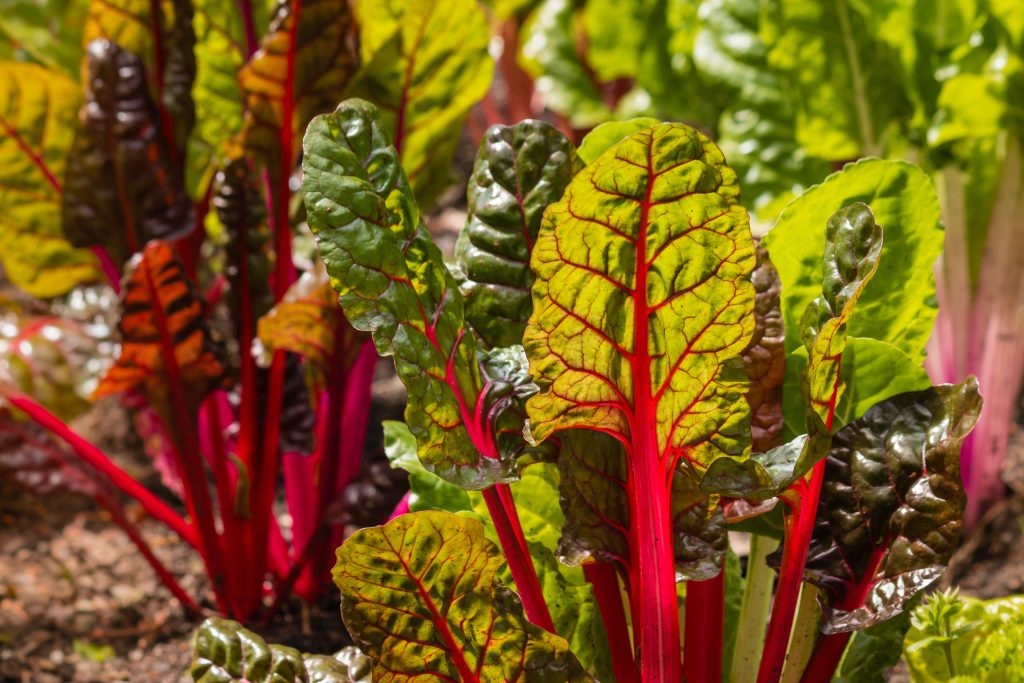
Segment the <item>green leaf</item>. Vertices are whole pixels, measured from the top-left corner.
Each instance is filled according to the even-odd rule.
[[[273,180],[280,182],[282,177],[291,175],[293,163],[297,158],[302,132],[315,115],[329,111],[340,99],[356,68],[357,57],[351,45],[353,19],[346,0],[305,0],[299,3],[284,1],[278,3],[266,34],[261,38],[260,47],[237,75],[245,100],[246,113],[242,131],[245,148],[249,155],[264,164]]]
[[[122,262],[152,239],[173,239],[193,229],[192,207],[184,190],[182,167],[161,133],[161,116],[148,91],[143,63],[138,57],[105,40],[98,40],[89,44],[86,100],[68,159],[63,199],[63,227],[69,241],[79,246],[104,245],[118,264]]]
[[[80,98],[74,82],[56,72],[49,71],[37,65],[7,62],[0,64],[0,203],[4,208],[0,221],[0,238],[5,246],[0,251],[0,256],[6,276],[12,283],[34,296],[47,298],[63,294],[78,284],[97,279],[99,275],[96,260],[89,252],[73,248],[64,238],[60,229],[60,205],[65,173],[65,160],[70,147]]]
[[[943,233],[939,217],[939,207],[932,180],[916,166],[905,162],[868,159],[850,164],[788,205],[764,241],[782,280],[782,308],[788,355],[800,347],[800,319],[806,307],[819,293],[819,264],[826,238],[817,226],[823,225],[834,212],[854,202],[866,203],[887,235],[873,286],[863,296],[848,326],[848,336],[874,338],[895,346],[917,364],[923,362],[925,345],[932,329],[937,311],[933,265],[941,250]]]
[[[5,2],[3,14],[0,18],[0,35],[4,35],[12,46],[17,44],[17,50],[26,53],[33,60],[53,70],[59,70],[63,75],[77,80],[79,73],[81,33],[88,5],[88,0],[11,0]]]
[[[466,318],[485,347],[508,347],[520,344],[532,306],[530,291],[534,278],[529,266],[530,254],[540,228],[541,217],[548,205],[560,199],[571,178],[582,166],[570,142],[557,129],[541,121],[527,120],[512,126],[495,125],[488,129],[479,149],[468,189],[468,218],[457,247],[457,259],[467,279],[460,287],[466,302]]]
[[[704,490],[732,497],[762,500],[779,495],[828,454],[835,408],[842,388],[840,370],[847,339],[846,328],[862,294],[876,271],[882,246],[882,231],[865,204],[851,204],[831,217],[826,228],[826,240],[822,263],[821,295],[808,305],[801,323],[803,341],[808,360],[801,374],[800,392],[804,405],[805,434],[765,453],[756,453],[748,460],[740,461],[723,459],[711,465],[704,478]]]
[[[257,634],[230,620],[213,617],[203,622],[193,637],[193,660],[189,672],[196,683],[370,683],[370,665],[368,659],[352,647],[345,648],[333,657],[303,654],[293,648],[276,644],[268,644]]]
[[[903,612],[888,620],[855,632],[849,644],[833,683],[885,683],[888,671],[898,663],[902,653],[904,636],[910,626],[910,612],[912,605],[918,601],[920,593],[908,604]]]
[[[544,0],[527,21],[522,29],[521,50],[521,64],[535,80],[535,88],[549,108],[568,118],[572,126],[586,128],[610,119],[611,111],[602,99],[597,85],[587,71],[576,47],[574,28],[576,17],[576,3],[572,0]]]
[[[473,505],[470,493],[426,470],[421,463],[417,453],[416,438],[404,422],[387,420],[382,422],[384,438],[384,449],[391,467],[403,470],[409,474],[410,497],[409,508],[413,512],[425,510],[435,510],[455,513],[472,509]]]
[[[768,63],[782,77],[785,89],[796,104],[797,139],[808,154],[828,160],[840,161],[881,153],[888,129],[902,117],[909,117],[910,107],[904,95],[898,56],[890,46],[877,40],[869,29],[870,10],[862,4],[844,0],[779,0],[765,7],[761,35],[769,48]]]
[[[464,121],[470,110],[486,93],[491,81],[493,64],[487,49],[489,36],[486,18],[475,0],[400,0],[388,3],[360,0],[355,6],[361,29],[362,53],[365,64],[347,94],[368,99],[382,110],[382,117],[400,155],[417,199],[425,208],[450,184],[452,160]]]
[[[484,536],[484,527],[479,522],[440,512],[419,512],[401,516],[380,527],[367,528],[354,533],[339,550],[333,577],[342,594],[342,611],[348,631],[374,662],[374,678],[449,680],[469,682],[501,680],[547,681],[593,681],[582,669],[565,640],[527,622],[517,595],[497,584],[496,575],[506,562],[499,549]]]
[[[608,149],[629,136],[643,129],[659,124],[660,120],[650,117],[639,117],[621,121],[608,121],[597,126],[585,136],[578,150],[579,157],[585,165],[592,163]]]
[[[807,579],[822,590],[824,622],[821,629],[827,634],[864,628],[889,619],[901,611],[908,600],[942,574],[959,541],[966,498],[960,475],[960,445],[978,419],[982,404],[975,378],[960,386],[947,385],[904,394],[886,400],[834,435],[806,570]]]
[[[303,191],[309,222],[346,316],[355,328],[372,332],[379,354],[395,356],[396,368],[410,395],[405,420],[416,436],[421,460],[428,469],[465,488],[480,489],[499,481],[514,480],[515,461],[499,451],[488,413],[481,408],[488,400],[472,334],[465,330],[463,302],[454,280],[426,230],[405,175],[376,108],[363,100],[347,100],[332,114],[316,118],[308,128],[304,142]]]

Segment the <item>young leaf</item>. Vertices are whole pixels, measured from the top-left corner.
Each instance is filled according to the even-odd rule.
[[[863,204],[853,204],[837,212],[827,223],[820,295],[807,306],[801,325],[804,348],[810,360],[802,374],[801,394],[803,399],[806,434],[765,453],[755,453],[749,460],[739,461],[722,459],[712,464],[704,479],[704,489],[732,497],[763,499],[778,495],[807,473],[828,453],[831,425],[842,386],[839,373],[847,338],[846,329],[862,294],[877,269],[882,245],[882,229],[874,220],[871,210]]]
[[[848,326],[848,336],[874,338],[895,346],[917,364],[923,361],[925,344],[931,332],[936,315],[934,265],[942,247],[942,228],[939,219],[939,207],[932,180],[917,167],[907,162],[867,159],[850,165],[809,190],[785,209],[764,241],[782,281],[782,309],[788,355],[801,347],[800,318],[809,303],[820,294],[818,267],[827,238],[816,226],[823,225],[836,211],[854,202],[862,202],[870,206],[876,220],[886,231],[886,239],[874,285],[864,294]]]
[[[303,654],[293,648],[276,644],[268,644],[257,634],[244,628],[238,623],[213,616],[202,623],[193,638],[193,660],[189,672],[196,683],[303,683],[307,681],[319,683],[370,683],[370,666],[366,657],[351,647],[345,648],[333,657]]]
[[[193,408],[197,408],[200,401],[210,390],[226,385],[226,370],[220,358],[220,349],[214,342],[205,321],[204,302],[187,278],[171,247],[163,241],[153,241],[130,261],[122,295],[122,316],[118,326],[121,336],[121,351],[117,360],[102,379],[93,397],[138,390],[146,396],[148,404],[158,409],[169,426],[168,383],[180,381]]]
[[[364,66],[348,94],[368,99],[381,108],[383,121],[395,144],[417,200],[426,207],[449,185],[451,163],[462,125],[469,111],[486,93],[491,81],[493,65],[487,49],[489,32],[483,11],[475,0],[400,0],[388,3],[361,0],[355,4],[361,30]]]
[[[99,275],[95,258],[86,251],[73,248],[60,232],[60,204],[67,152],[70,147],[79,98],[76,84],[66,77],[33,64],[6,62],[0,66],[0,204],[5,208],[0,223],[0,237],[5,245],[0,254],[5,274],[12,283],[34,296],[47,298],[65,293],[77,284],[96,279]]]
[[[362,650],[374,660],[374,679],[411,680],[418,677],[440,680],[459,680],[470,683],[499,680],[549,681],[593,681],[582,669],[565,640],[526,621],[517,595],[496,583],[496,575],[506,562],[497,547],[485,538],[482,523],[441,512],[420,512],[403,515],[383,526],[363,529],[352,535],[339,550],[333,577],[342,594],[342,612],[346,626]]]
[[[397,156],[376,108],[363,100],[347,100],[332,114],[318,117],[309,125],[304,142],[303,191],[309,222],[346,316],[356,328],[371,332],[380,354],[395,356],[396,368],[410,395],[405,418],[419,445],[419,455],[428,469],[465,488],[479,489],[499,481],[514,480],[514,461],[501,457],[489,426],[490,415],[483,409],[487,400],[473,336],[465,331],[462,299],[437,247],[431,242]]]
[[[570,180],[582,167],[570,142],[557,129],[541,121],[527,120],[512,126],[492,126],[487,132],[478,152],[468,191],[468,218],[457,247],[457,259],[467,279],[460,287],[465,299],[466,317],[485,347],[509,347],[520,344],[532,306],[530,291],[533,281],[529,258],[539,230],[542,215],[547,206],[560,199]]]
[[[340,98],[356,66],[356,57],[350,43],[352,19],[346,0],[282,0],[278,4],[267,33],[261,40],[260,48],[240,72],[238,78],[245,97],[246,113],[243,129],[245,147],[251,156],[264,164],[273,179],[280,181],[281,175],[290,175],[292,161],[297,158],[301,134],[307,124],[315,115],[329,110]]]
[[[965,500],[959,465],[960,444],[976,423],[982,406],[976,381],[972,378],[960,386],[947,385],[900,395],[881,403],[835,434],[827,463],[817,522],[807,565],[807,579],[822,589],[826,607],[822,630],[827,634],[861,629],[890,618],[902,610],[907,600],[941,575],[959,540]]]
[[[565,429],[579,428],[604,432],[618,439],[626,450],[627,489],[632,570],[641,583],[632,587],[635,602],[643,602],[644,618],[637,622],[642,675],[678,680],[678,620],[670,492],[679,462],[700,472],[718,458],[745,458],[749,449],[749,409],[743,398],[746,388],[739,356],[753,332],[754,292],[748,278],[754,267],[754,248],[736,180],[717,147],[700,133],[681,124],[663,124],[635,133],[611,148],[574,178],[561,201],[548,208],[532,258],[534,310],[524,337],[531,373],[542,392],[528,400],[532,433],[538,441]]]
[[[89,44],[86,101],[68,160],[63,206],[63,230],[72,243],[81,246],[104,245],[119,263],[153,239],[173,239],[192,228],[191,207],[183,187],[182,169],[160,132],[160,115],[147,90],[143,63],[138,57],[105,40],[98,40]]]
[[[762,454],[779,445],[783,422],[782,402],[783,398],[783,382],[786,376],[786,356],[784,344],[784,330],[780,306],[781,282],[766,249],[759,245],[756,249],[757,265],[751,277],[755,289],[754,332],[749,344],[742,354],[745,372],[750,381],[747,399],[751,412],[752,451]]]

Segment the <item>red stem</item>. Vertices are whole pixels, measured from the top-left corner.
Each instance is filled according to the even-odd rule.
[[[835,671],[841,660],[850,638],[852,632],[842,632],[819,637],[809,663],[801,679],[801,683],[829,683],[832,679]]]
[[[195,528],[186,523],[182,517],[110,460],[102,451],[69,428],[65,423],[27,396],[15,393],[4,394],[12,405],[25,413],[32,420],[68,444],[74,452],[91,467],[108,478],[114,486],[139,503],[148,514],[165,525],[190,545],[198,549],[199,539]]]
[[[615,680],[621,683],[638,683],[636,664],[622,600],[617,574],[613,566],[607,563],[595,562],[583,564],[583,570],[586,580],[591,584],[605,629],[611,656]]]
[[[687,683],[722,683],[724,623],[725,575],[724,569],[717,576],[706,581],[687,581],[684,639],[685,656],[683,662]]]
[[[247,60],[251,58],[258,48],[258,39],[256,35],[251,0],[237,0],[245,31],[246,39],[246,53]]]
[[[108,281],[116,294],[120,294],[121,287],[120,276],[120,270],[110,255],[106,248],[100,245],[95,245],[90,248],[99,261],[102,269]]]
[[[173,441],[175,445],[185,493],[185,503],[193,524],[199,529],[200,543],[199,549],[204,560],[219,609],[226,614],[228,606],[223,593],[223,584],[225,580],[223,555],[214,522],[214,514],[205,476],[194,423],[195,411],[191,409],[185,393],[166,314],[160,301],[158,289],[149,266],[143,263],[143,270],[149,298],[153,303],[153,311],[160,339],[161,354],[165,370],[166,386],[170,403],[174,428]]]
[[[209,422],[214,452],[210,459],[214,478],[223,530],[226,554],[226,598],[232,609],[236,618],[245,619],[252,615],[244,613],[238,600],[240,589],[244,590],[241,576],[245,562],[239,542],[239,537],[234,509],[234,496],[232,492],[232,480],[227,465],[227,454],[224,447],[224,431],[215,397],[211,397],[203,406],[203,415]]]
[[[536,625],[554,633],[556,631],[541,589],[538,578],[525,542],[524,536],[514,504],[509,505],[511,495],[507,485],[498,484],[482,492],[485,501],[518,592],[522,600],[527,618]]]

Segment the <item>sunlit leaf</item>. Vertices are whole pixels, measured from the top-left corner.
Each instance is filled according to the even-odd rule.
[[[498,680],[549,681],[589,681],[565,640],[526,621],[518,595],[500,586],[494,578],[506,562],[497,546],[485,538],[482,523],[441,512],[419,512],[400,516],[382,527],[367,528],[354,533],[339,550],[333,577],[342,594],[342,612],[348,629],[363,651],[373,659],[375,680],[459,680],[470,683]]]
[[[4,11],[0,17],[0,31],[17,49],[25,52],[34,60],[52,69],[61,71],[62,75],[77,79],[79,72],[81,33],[89,0],[11,0],[4,5]]]
[[[467,280],[460,287],[466,301],[466,318],[486,347],[508,347],[520,344],[532,306],[530,290],[534,277],[529,267],[530,253],[537,237],[542,215],[547,206],[559,199],[572,177],[582,166],[570,142],[557,130],[544,122],[529,120],[510,126],[492,126],[487,132],[479,150],[468,190],[468,218],[457,247],[457,257]]]
[[[60,231],[60,205],[65,173],[65,160],[70,147],[79,101],[78,86],[68,78],[35,65],[7,62],[0,65],[0,204],[5,208],[0,217],[0,233],[4,246],[0,253],[5,274],[11,282],[34,296],[50,297],[65,293],[77,284],[99,277],[96,260],[89,252],[72,248]]]
[[[358,0],[356,10],[361,29],[363,68],[348,94],[368,99],[380,108],[383,121],[393,140],[417,200],[426,208],[450,183],[452,158],[466,117],[471,107],[483,97],[490,85],[493,65],[487,49],[489,36],[486,19],[476,0],[398,0],[394,2]]]
[[[658,119],[647,117],[640,117],[621,121],[611,121],[603,123],[597,126],[585,136],[578,150],[579,158],[586,164],[590,164],[608,149],[634,133],[660,123]]]

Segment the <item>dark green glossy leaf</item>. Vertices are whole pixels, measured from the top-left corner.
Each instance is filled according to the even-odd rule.
[[[783,445],[764,453],[756,453],[748,460],[739,461],[722,459],[713,463],[705,476],[703,486],[705,490],[729,496],[763,500],[778,495],[806,473],[829,452],[830,428],[839,396],[842,390],[839,371],[846,344],[846,327],[862,293],[877,269],[882,243],[882,232],[868,207],[862,204],[852,204],[833,215],[826,228],[826,241],[822,262],[821,295],[808,305],[801,323],[803,343],[809,360],[802,374],[801,394],[803,398],[806,433]]]
[[[491,82],[493,66],[488,50],[489,34],[486,17],[476,0],[398,0],[391,2],[358,2],[356,6],[364,66],[347,94],[365,98],[380,107],[383,122],[395,144],[417,200],[426,208],[450,184],[452,160],[463,123],[471,108],[484,96]]]
[[[459,680],[468,683],[502,680],[545,681],[593,681],[582,669],[565,640],[527,622],[517,595],[496,583],[496,575],[506,562],[497,547],[485,537],[482,523],[441,512],[417,512],[398,517],[386,525],[357,531],[339,550],[333,577],[342,594],[342,613],[350,634],[373,660],[375,680]]]
[[[347,100],[333,114],[319,117],[309,125],[304,143],[303,192],[310,225],[346,316],[355,328],[372,332],[379,354],[394,356],[398,372],[410,395],[405,419],[418,440],[420,457],[428,469],[461,486],[474,489],[514,479],[514,460],[503,456],[492,436],[491,416],[476,408],[488,400],[472,334],[465,330],[463,300],[439,250],[429,237],[394,147],[374,106],[362,100]]]
[[[941,575],[959,540],[966,497],[960,475],[960,445],[978,419],[982,404],[974,378],[960,386],[947,385],[900,395],[881,403],[835,434],[827,463],[816,526],[808,557],[807,578],[822,590],[824,608],[823,632],[832,633],[861,629],[883,621],[899,613],[910,598]]]
[[[910,626],[910,612],[920,596],[920,593],[906,605],[904,610],[894,617],[888,620],[855,632],[848,646],[840,667],[833,679],[833,683],[885,683],[888,671],[899,662],[903,649],[904,636]]]
[[[460,287],[466,302],[466,318],[485,347],[509,347],[520,343],[532,306],[530,292],[534,277],[529,267],[530,254],[540,228],[541,217],[548,205],[560,199],[571,178],[582,166],[570,142],[555,128],[544,122],[528,120],[512,126],[495,125],[488,129],[479,149],[468,189],[468,219],[457,246],[457,259],[467,279]]]
[[[63,197],[63,224],[65,233],[72,243],[81,246],[104,245],[116,261],[121,262],[152,239],[172,239],[193,228],[191,207],[183,187],[182,168],[161,133],[160,115],[147,89],[143,64],[138,57],[107,41],[97,40],[89,45],[86,99],[68,161]]]
[[[60,230],[60,203],[65,178],[66,158],[71,145],[77,110],[81,100],[76,83],[57,72],[52,72],[33,64],[3,62],[0,66],[0,204],[4,209],[0,218],[0,237],[4,245],[0,256],[6,277],[16,286],[37,297],[49,298],[66,292],[79,283],[97,279],[99,274],[95,257],[87,251],[73,248]]]
[[[215,617],[205,620],[193,636],[193,659],[189,673],[197,683],[370,683],[370,662],[356,648],[348,647],[333,656],[303,654],[293,648],[276,644],[268,644],[257,634],[230,620]]]

